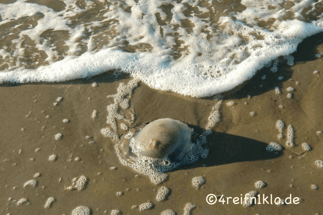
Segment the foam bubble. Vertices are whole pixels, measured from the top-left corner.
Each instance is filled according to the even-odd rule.
[[[249,207],[253,205],[256,201],[256,197],[258,193],[257,191],[251,191],[247,193],[246,193],[243,200],[243,207]]]
[[[49,156],[48,160],[52,162],[55,161],[56,161],[58,156],[55,154],[53,154]]]
[[[24,186],[24,188],[28,186],[32,187],[36,187],[38,184],[37,180],[33,179],[30,180],[24,183],[23,188]]]
[[[92,120],[93,119],[97,118],[97,110],[93,110],[92,114],[91,115]]]
[[[40,177],[41,175],[41,173],[35,173],[33,177],[36,178]]]
[[[111,211],[111,215],[121,215],[122,213],[120,210],[114,209]]]
[[[193,177],[192,180],[192,186],[197,189],[199,189],[204,183],[205,185],[205,181],[204,177],[200,176],[195,176],[197,177]]]
[[[165,209],[167,210],[162,211],[160,215],[176,215],[176,212],[170,209]]]
[[[91,209],[89,207],[85,206],[79,206],[74,209],[72,211],[71,215],[90,215],[91,213]]]
[[[183,215],[191,215],[193,210],[197,207],[197,206],[189,202],[187,203],[186,203],[184,207],[184,211]]]
[[[264,182],[262,181],[258,181],[256,182],[255,183],[255,188],[257,189],[261,189],[267,186],[268,185]]]
[[[63,137],[64,136],[60,133],[58,133],[54,136],[55,140],[61,140]]]
[[[293,147],[294,145],[294,130],[292,126],[293,125],[288,125],[287,130],[287,137],[286,146],[289,147]]]
[[[276,127],[280,133],[282,133],[285,126],[284,122],[281,120],[277,120],[276,125]]]
[[[139,205],[139,211],[142,211],[149,210],[153,209],[154,205],[154,204],[150,202],[145,202],[147,203],[143,203]]]
[[[18,200],[16,204],[17,204],[17,206],[25,205],[29,205],[30,203],[28,199],[26,198],[22,198]]]
[[[158,201],[162,201],[166,200],[166,199],[170,192],[170,189],[164,186],[163,186],[159,188],[157,192],[156,199]]]
[[[266,150],[271,152],[276,151],[281,151],[282,150],[282,146],[279,144],[275,142],[270,142],[270,143],[266,148]]]
[[[315,184],[311,184],[311,186],[310,186],[312,190],[318,190],[318,186]]]
[[[255,116],[256,113],[253,111],[249,113],[251,117],[252,116]]]
[[[316,166],[322,168],[323,168],[323,161],[321,160],[316,160],[315,163]]]
[[[287,92],[292,92],[296,90],[292,87],[288,87],[287,89],[286,87]]]
[[[66,190],[72,190],[77,189],[79,191],[85,190],[87,186],[89,180],[86,176],[82,175],[80,177],[76,177],[72,179],[72,185],[68,187],[66,187]]]
[[[222,98],[219,98],[216,102],[214,106],[213,106],[211,111],[208,117],[208,122],[205,128],[206,131],[210,131],[208,133],[212,132],[210,130],[216,125],[216,123],[220,122],[221,118],[220,109],[222,102]]]
[[[47,209],[51,208],[54,202],[55,202],[55,198],[53,197],[49,197],[46,201],[44,207],[46,209]]]
[[[311,149],[310,145],[309,144],[304,142],[303,144],[302,142],[302,149],[305,151],[310,151]]]
[[[227,107],[228,105],[229,107],[234,105],[236,103],[234,101],[230,101],[226,103]]]

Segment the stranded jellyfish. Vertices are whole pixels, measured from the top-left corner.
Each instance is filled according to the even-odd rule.
[[[150,123],[141,129],[133,130],[121,137],[120,141],[116,146],[116,150],[118,157],[122,164],[130,167],[136,171],[145,175],[148,175],[154,184],[158,184],[167,179],[166,172],[182,165],[186,165],[194,163],[201,157],[206,158],[209,152],[208,149],[203,148],[202,145],[206,143],[204,135],[196,139],[195,144],[192,140],[192,135],[195,134],[191,128],[181,121],[166,118],[156,120]]]

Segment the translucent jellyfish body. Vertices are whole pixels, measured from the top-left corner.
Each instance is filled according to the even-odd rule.
[[[206,158],[210,150],[202,148],[202,145],[206,143],[204,136],[200,136],[194,144],[191,139],[193,130],[180,121],[167,118],[156,120],[150,123],[140,130],[136,132],[132,130],[121,138],[119,144],[116,144],[116,151],[119,159],[122,164],[130,167],[136,171],[150,177],[150,179],[154,184],[158,184],[166,180],[168,176],[164,173],[177,167],[194,163],[200,158]]]

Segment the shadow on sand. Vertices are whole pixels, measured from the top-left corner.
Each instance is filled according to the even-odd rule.
[[[207,166],[215,166],[233,163],[249,161],[266,160],[277,158],[281,156],[283,152],[284,146],[282,151],[278,152],[270,152],[266,150],[268,143],[261,142],[256,140],[239,136],[224,133],[216,132],[212,132],[207,138],[207,142],[206,146],[209,150],[209,156],[205,159],[201,159],[195,163],[190,165],[180,167],[176,169],[172,170],[173,171],[184,169],[190,169]],[[194,127],[194,130],[201,130],[198,127],[190,125],[190,127]]]

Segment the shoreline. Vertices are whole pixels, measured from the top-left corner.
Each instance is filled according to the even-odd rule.
[[[307,52],[312,41],[306,41],[299,48],[299,53],[295,53],[295,66],[279,66],[279,72],[273,73],[268,69],[262,70],[236,92],[226,95],[221,107],[221,121],[212,129],[213,133],[207,139],[207,147],[211,150],[208,158],[169,172],[169,180],[158,186],[151,184],[148,177],[138,174],[131,169],[120,164],[114,152],[113,144],[101,135],[100,129],[106,126],[107,107],[112,101],[105,96],[115,94],[120,83],[126,83],[131,79],[122,77],[114,80],[111,73],[89,79],[53,84],[30,84],[1,86],[0,98],[0,108],[3,112],[0,116],[2,134],[0,139],[1,173],[2,174],[0,192],[4,195],[0,197],[1,212],[15,214],[19,213],[32,214],[36,212],[49,214],[70,214],[75,207],[85,205],[91,208],[94,214],[110,214],[112,209],[119,209],[125,214],[158,214],[169,208],[181,215],[187,202],[197,205],[192,214],[292,214],[315,214],[323,211],[320,200],[322,196],[321,169],[315,166],[315,160],[323,159],[322,136],[315,132],[323,130],[323,111],[322,88],[323,58],[313,59]],[[210,98],[198,98],[186,97],[170,92],[155,91],[142,82],[134,91],[130,103],[134,110],[136,118],[133,126],[138,126],[159,118],[173,118],[186,123],[198,133],[202,132],[215,101]],[[208,193],[229,196],[239,196],[253,190],[257,190],[259,194],[271,194],[285,198],[290,194],[302,198],[301,204],[295,206],[257,205],[245,208],[241,205],[207,205],[205,198]],[[286,127],[292,125],[295,131],[295,147],[289,149],[286,145],[286,128],[283,130],[284,139],[278,141],[275,124],[279,119],[284,121]],[[90,179],[86,189],[82,191],[65,191],[63,186],[71,186],[73,178],[84,175]],[[159,202],[155,201],[157,189],[163,185],[172,190],[167,201]],[[278,155],[266,153],[265,148],[271,142],[277,142],[284,147],[283,153]],[[131,206],[147,202],[149,199],[155,206],[152,210],[140,212]],[[197,191],[191,184],[191,179],[196,176],[203,176],[207,182]],[[23,184],[32,178],[37,171],[41,173],[36,187],[23,188]],[[43,209],[46,199],[52,196],[56,199],[51,209]],[[259,180],[264,181],[268,186],[259,190],[254,187],[254,183]],[[15,202],[24,197],[30,201],[30,205],[17,206]],[[301,143],[307,142],[313,149],[304,153]],[[292,99],[287,98],[287,87],[294,87]],[[49,162],[48,157],[55,153],[58,157],[55,162]],[[58,133],[63,133],[63,139],[58,141],[53,137]],[[92,110],[97,110],[97,118],[91,119]],[[64,97],[56,106],[52,105],[58,97]],[[311,183],[319,186],[318,190],[311,190]],[[314,47],[323,53],[323,44]],[[279,86],[281,94],[275,94],[275,86]],[[283,80],[279,81],[277,77],[285,73]],[[63,123],[62,119],[70,119],[69,123]],[[97,87],[90,86],[94,82],[98,83]],[[320,74],[312,74],[316,70],[320,70]],[[120,196],[116,195],[119,191],[124,193]],[[261,78],[266,74],[266,80]],[[254,116],[249,114],[254,111]]]

